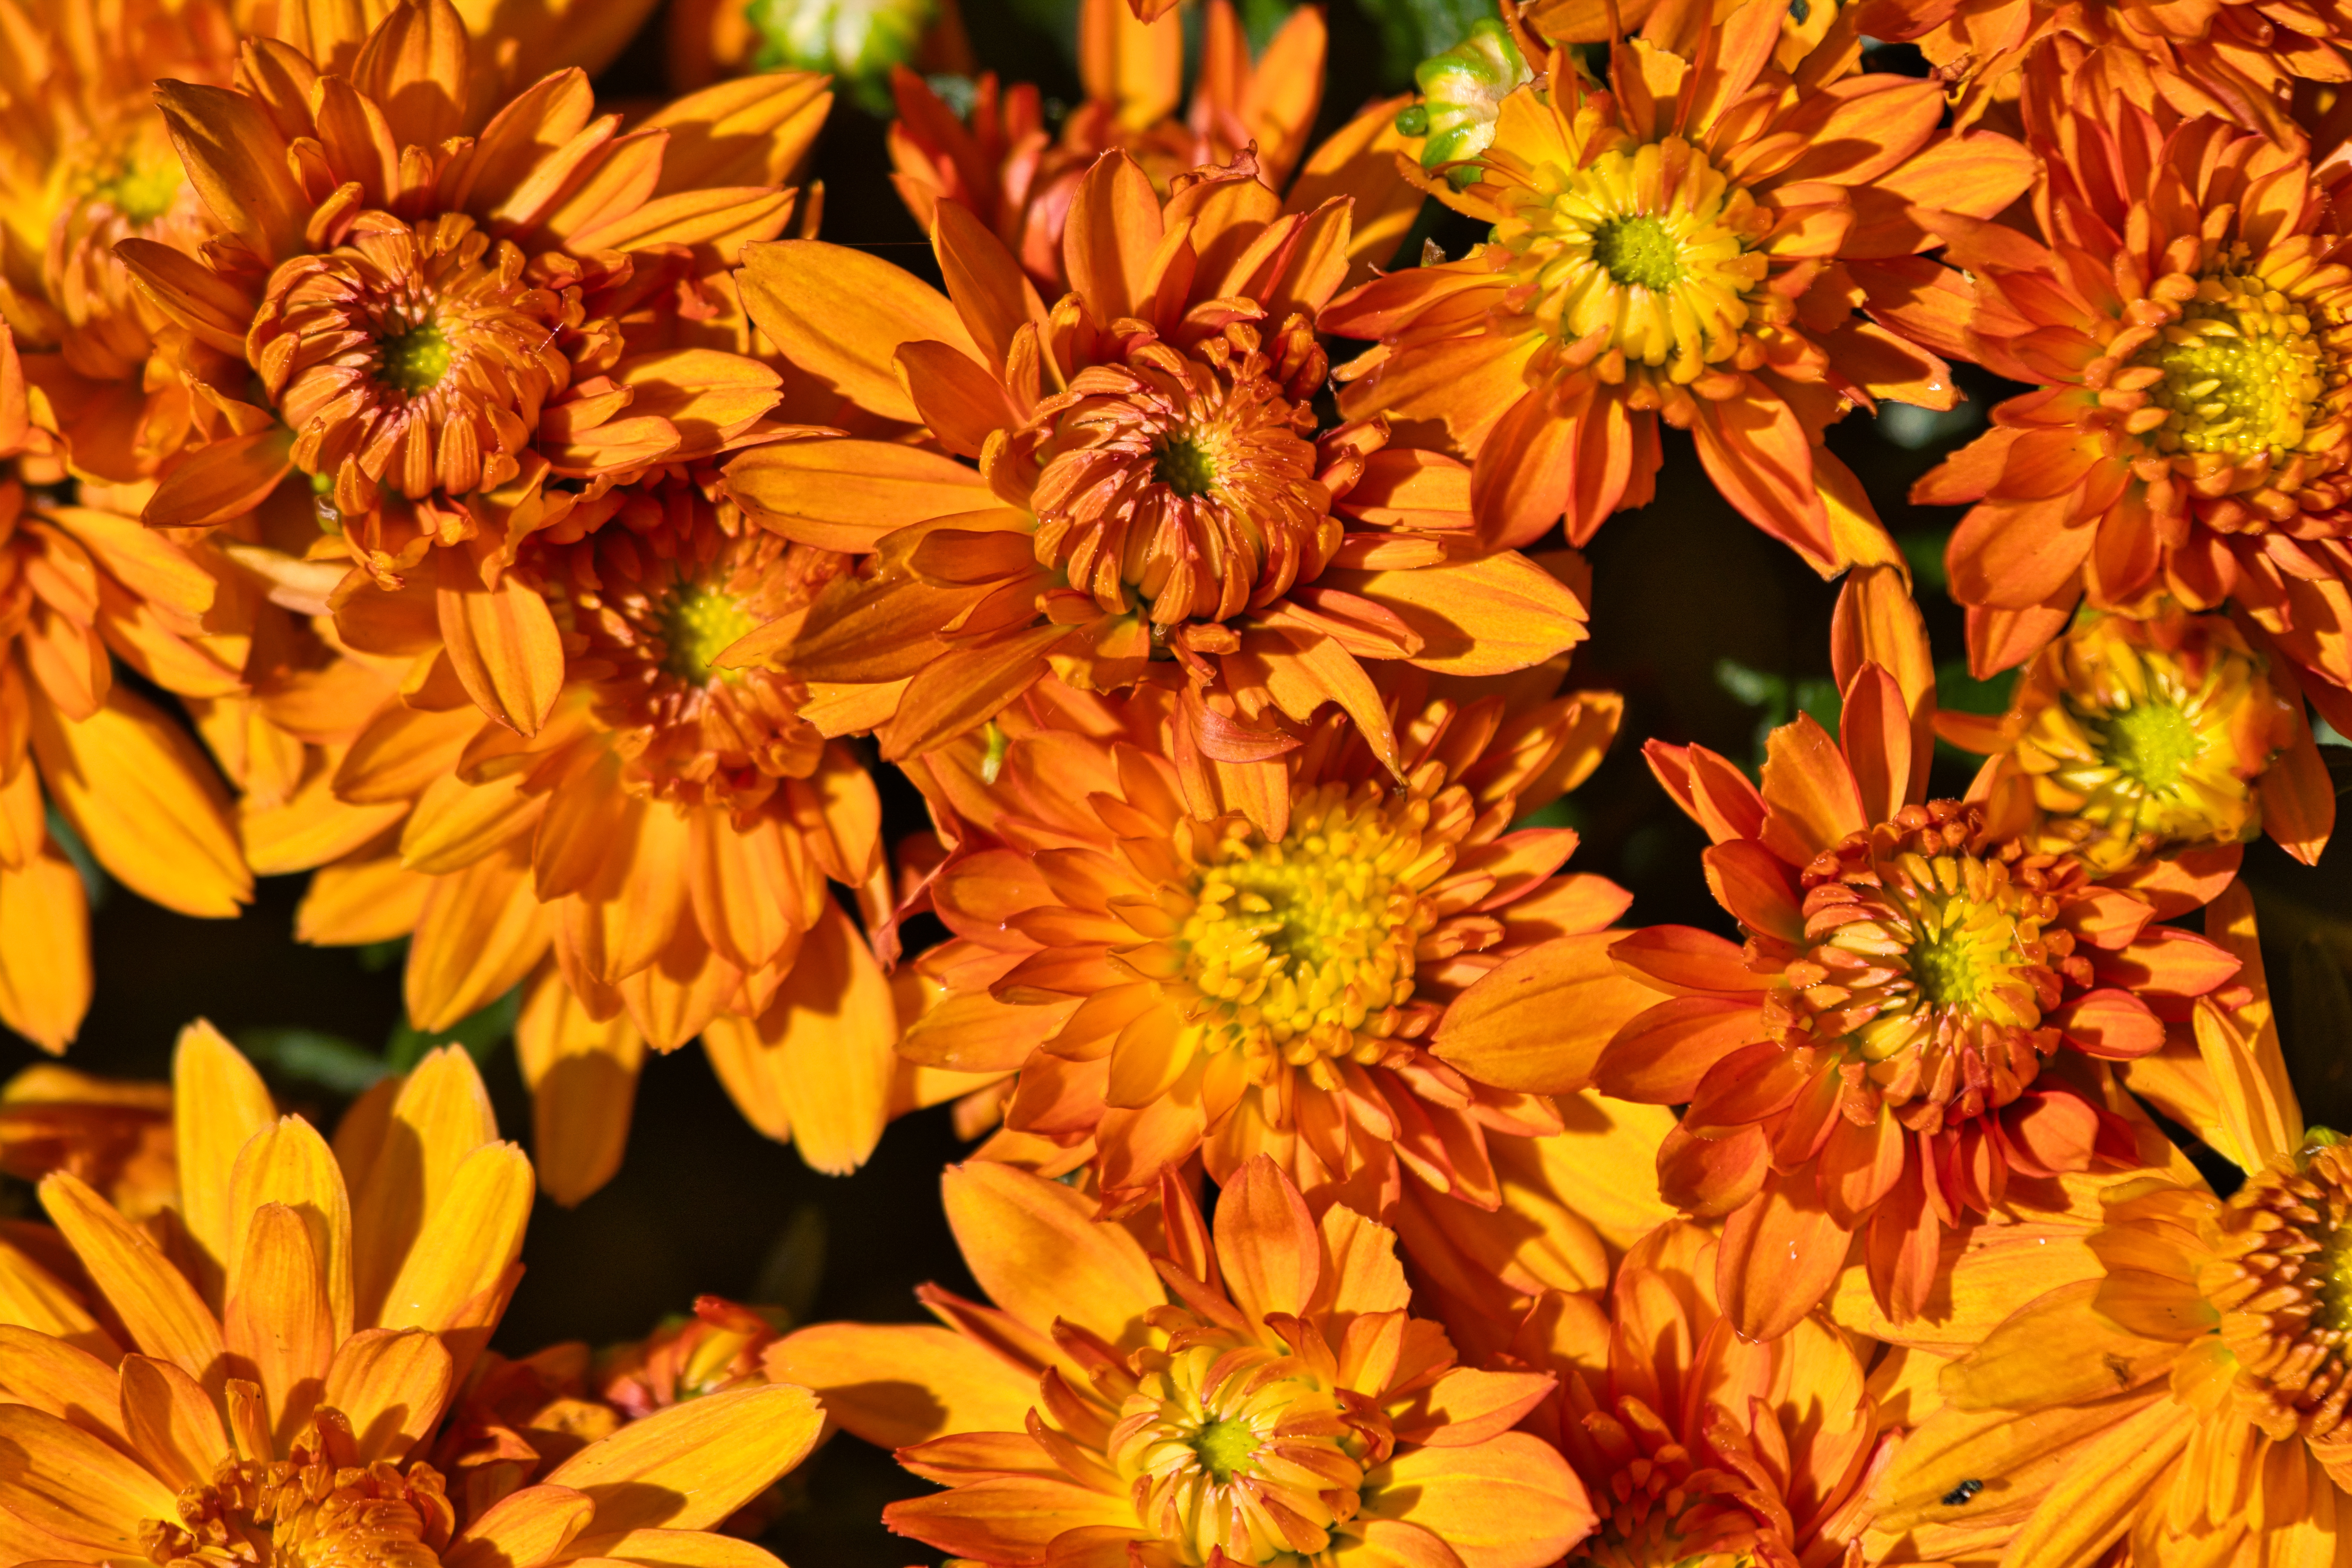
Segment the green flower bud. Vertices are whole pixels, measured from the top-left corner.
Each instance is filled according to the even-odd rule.
[[[749,0],[744,16],[761,40],[752,60],[758,70],[793,68],[833,73],[865,109],[880,116],[891,113],[890,72],[911,58],[936,12],[936,0]]]
[[[1420,158],[1424,168],[1431,170],[1476,158],[1493,142],[1501,102],[1509,92],[1531,80],[1533,75],[1506,27],[1496,17],[1484,17],[1475,22],[1462,43],[1422,63],[1413,73],[1423,100],[1400,114],[1395,125],[1402,135],[1427,137]],[[1458,188],[1475,180],[1475,169],[1457,168],[1449,175]]]

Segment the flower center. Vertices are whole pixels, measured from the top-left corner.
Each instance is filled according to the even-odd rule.
[[[2134,362],[2162,371],[2162,380],[2148,392],[2152,402],[2170,414],[2151,438],[2165,452],[2213,453],[2239,458],[2266,455],[2275,459],[2302,446],[2324,386],[2321,346],[2305,307],[2256,279],[2223,269],[2198,279],[2196,296]]]
[[[1593,231],[1592,256],[1618,283],[1662,292],[1673,287],[1683,276],[1680,242],[1663,221],[1646,214],[1612,218]]]
[[[1453,864],[1452,846],[1425,844],[1430,803],[1414,799],[1391,807],[1369,783],[1351,796],[1336,784],[1318,785],[1297,803],[1289,833],[1271,843],[1239,818],[1196,831],[1220,835],[1192,850],[1197,868],[1177,943],[1184,957],[1183,979],[1211,1005],[1200,1015],[1213,1046],[1240,1047],[1250,1057],[1253,1079],[1266,1082],[1283,1061],[1298,1068],[1335,1056],[1371,1064],[1385,1058],[1412,994],[1416,945],[1436,919],[1419,893]]]
[[[1511,254],[1514,275],[1535,287],[1528,310],[1564,344],[1578,344],[1597,333],[1631,363],[1665,370],[1675,383],[1694,382],[1707,364],[1729,359],[1738,351],[1751,319],[1778,319],[1786,303],[1767,300],[1759,289],[1769,261],[1758,249],[1771,216],[1709,163],[1704,153],[1678,139],[1602,152],[1578,169],[1545,163],[1518,198],[1518,212],[1496,226],[1493,238]]]
[[[1209,442],[1201,434],[1188,433],[1170,437],[1159,446],[1152,478],[1181,497],[1192,498],[1208,494],[1215,486],[1218,468]]]
[[[170,211],[184,176],[176,157],[127,157],[110,176],[97,184],[91,195],[109,203],[134,225],[152,224]]]
[[[1969,851],[1980,823],[1979,807],[1945,801],[1905,808],[1894,821],[1856,836],[1805,871],[1806,951],[1786,966],[1786,987],[1768,1000],[1767,1016],[1790,1045],[1842,1043],[1890,1103],[1900,1106],[1916,1099],[1965,1118],[2014,1099],[2037,1070],[2042,1016],[2056,1005],[2062,990],[2058,971],[2088,979],[2068,932],[2050,927],[2059,905],[2052,888],[2084,873],[2071,859],[2021,864]],[[2000,1063],[1989,1079],[1982,1063]]]
[[[713,680],[736,680],[741,672],[716,668],[715,659],[730,647],[757,628],[760,623],[746,611],[738,596],[712,587],[680,585],[671,595],[663,613],[661,631],[668,650],[662,666],[671,674],[696,686],[709,686]]]
[[[2163,794],[2174,791],[2188,768],[2204,749],[2193,720],[2177,705],[2158,700],[2127,707],[2114,714],[2105,726],[2103,753],[2117,771],[2149,793]]]
[[[1017,438],[1037,465],[1024,500],[1037,520],[1033,555],[1109,616],[1132,613],[1141,599],[1157,628],[1190,620],[1223,621],[1318,575],[1340,541],[1326,487],[1315,481],[1318,465],[1311,397],[1328,365],[1303,317],[1275,330],[1242,322],[1181,354],[1157,339],[1131,347],[1124,363],[1090,366],[1074,380],[1071,391],[1046,401]],[[1120,657],[1149,658],[1139,646]]]
[[[148,1520],[140,1528],[141,1543],[159,1564],[186,1559],[257,1568],[437,1568],[455,1525],[454,1513],[437,1470],[420,1463],[401,1473],[389,1465],[358,1466],[348,1427],[335,1413],[321,1411],[320,1426],[295,1447],[290,1461],[225,1460],[209,1484],[181,1492],[177,1521]]]
[[[453,355],[451,345],[436,321],[427,320],[379,341],[379,380],[409,395],[417,395],[437,385],[449,369]]]
[[[1204,1564],[1218,1552],[1235,1563],[1260,1564],[1298,1554],[1313,1556],[1330,1547],[1332,1528],[1355,1515],[1365,1470],[1387,1458],[1393,1442],[1384,1415],[1360,1402],[1349,1402],[1302,1362],[1266,1346],[1220,1342],[1158,1353],[1145,1367],[1105,1446],[1107,1457],[1135,1499],[1139,1523],[1177,1547],[1187,1563]]]

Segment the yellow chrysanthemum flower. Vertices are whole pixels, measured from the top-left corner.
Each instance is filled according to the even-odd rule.
[[[184,1033],[174,1067],[178,1224],[140,1227],[73,1174],[51,1173],[40,1195],[80,1277],[73,1283],[14,1247],[0,1255],[0,1561],[96,1563],[132,1561],[237,1568],[342,1563],[414,1568],[480,1563],[530,1568],[594,1558],[635,1563],[772,1562],[751,1547],[697,1539],[806,1453],[822,1420],[806,1390],[773,1384],[723,1392],[625,1427],[536,1476],[509,1473],[500,1488],[452,1489],[423,1455],[521,1276],[517,1259],[533,1192],[529,1160],[498,1136],[484,1088],[463,1051],[440,1052],[403,1082],[362,1100],[331,1146],[301,1118],[278,1118],[255,1070],[207,1025]]]

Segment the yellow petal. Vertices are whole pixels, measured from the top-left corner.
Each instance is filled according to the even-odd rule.
[[[533,1486],[508,1494],[470,1523],[442,1558],[443,1568],[534,1568],[555,1560],[587,1524],[594,1512],[594,1502],[584,1494],[563,1487]]]
[[[963,1255],[991,1301],[1041,1332],[1063,1317],[1114,1343],[1139,1344],[1142,1314],[1166,1303],[1166,1292],[1140,1245],[1123,1227],[1093,1220],[1093,1202],[1074,1189],[999,1163],[973,1162],[948,1168],[941,1180],[947,1215]]]
[[[658,191],[786,183],[809,150],[833,103],[826,77],[812,72],[782,71],[728,80],[677,98],[645,120],[645,126],[668,131]]]
[[[227,1436],[208,1395],[176,1365],[133,1354],[125,1358],[121,1370],[121,1402],[124,1428],[142,1458],[168,1484],[181,1489],[208,1483],[221,1461],[230,1457]]]
[[[270,1095],[257,1072],[214,1026],[201,1018],[184,1028],[174,1047],[173,1100],[175,1145],[182,1193],[182,1211],[188,1233],[202,1253],[208,1289],[217,1289],[232,1251],[231,1183],[238,1154],[248,1139],[268,1124],[276,1112]]]
[[[813,1170],[843,1175],[861,1165],[872,1152],[887,1121],[898,1024],[888,981],[839,905],[828,900],[760,1026],[763,1040],[772,1040],[772,1068],[791,1119],[794,1145]]]
[[[436,1334],[421,1330],[370,1329],[354,1335],[337,1350],[325,1386],[322,1403],[350,1417],[362,1463],[383,1458],[397,1463],[438,1421],[454,1385],[451,1356]]]
[[[799,1462],[814,1445],[824,1422],[817,1399],[803,1388],[770,1384],[726,1390],[662,1410],[588,1447],[545,1478],[548,1484],[576,1489],[595,1500],[598,1534],[648,1528],[689,1530],[713,1527]]]
[[[224,1336],[228,1352],[241,1363],[240,1373],[259,1383],[276,1451],[281,1452],[312,1414],[339,1343],[348,1333],[348,1298],[341,1333],[320,1268],[317,1235],[305,1216],[283,1204],[270,1202],[251,1214],[245,1227],[244,1245],[224,1313]]]
[[[141,1352],[173,1362],[199,1382],[217,1386],[224,1344],[219,1325],[190,1283],[143,1233],[131,1225],[85,1184],[67,1172],[55,1172],[39,1185],[43,1205]]]
[[[439,626],[450,663],[465,689],[485,714],[525,736],[535,735],[549,719],[562,686],[563,644],[543,596],[515,576],[504,577],[497,588],[483,588],[478,581],[467,581],[459,552],[443,552],[442,579],[436,600]]]
[[[226,793],[194,742],[151,704],[118,684],[97,711],[79,722],[65,720],[47,702],[31,705],[31,741],[53,803],[84,838],[97,860],[134,892],[185,915],[232,918],[252,896],[252,877],[244,863]]]
[[[379,852],[320,868],[313,876],[296,913],[296,940],[316,945],[356,945],[392,940],[413,933],[420,920],[436,879],[403,868],[395,852]]]
[[[327,1143],[306,1121],[289,1115],[254,1136],[241,1152],[232,1177],[229,1294],[240,1292],[239,1267],[250,1257],[248,1233],[256,1215],[266,1205],[283,1205],[301,1218],[310,1232],[312,1255],[321,1268],[334,1343],[348,1336],[354,1326],[352,1212],[343,1176]]]
[[[463,1047],[448,1047],[428,1055],[400,1086],[380,1136],[373,1141],[364,1172],[353,1174],[354,1293],[358,1323],[378,1326],[385,1296],[403,1269],[426,1220],[453,1188],[457,1171],[468,1155],[498,1137],[495,1117],[478,1071]]]
[[[104,1556],[138,1563],[147,1556],[137,1537],[142,1521],[177,1519],[175,1489],[100,1439],[43,1411],[22,1405],[0,1405],[0,1450],[10,1454],[10,1462],[0,1477],[0,1510],[17,1515],[35,1527],[76,1542],[100,1548]]]
[[[16,868],[0,868],[0,1021],[47,1051],[59,1052],[74,1038],[93,994],[85,890],[77,869],[53,847],[46,845]]]
[[[599,1536],[578,1543],[583,1550],[592,1547],[599,1557],[610,1562],[637,1564],[642,1568],[783,1568],[773,1555],[748,1542],[706,1531],[645,1529]]]
[[[119,1377],[111,1365],[86,1351],[44,1332],[11,1324],[0,1325],[0,1402],[31,1405],[127,1448],[129,1441],[122,1429]]]
[[[956,1432],[1022,1431],[1027,1413],[1037,1402],[1037,1379],[980,1343],[948,1329],[928,1324],[873,1324],[842,1322],[814,1325],[789,1335],[766,1351],[762,1363],[772,1380],[807,1386],[823,1400],[828,1416],[860,1438],[887,1448],[903,1447]]]
[[[545,953],[553,933],[554,917],[532,892],[527,847],[512,843],[452,875],[436,879],[418,922],[404,976],[404,996],[412,1022],[422,1030],[446,1029],[500,996],[527,975]]]
[[[535,1163],[541,1187],[560,1205],[574,1205],[602,1187],[618,1170],[625,1149],[646,1041],[624,1012],[600,1022],[591,1017],[559,973],[550,970],[535,984],[520,1015],[516,1036],[517,1056],[533,1096]]]
[[[519,1255],[531,1205],[533,1180],[529,1160],[512,1144],[488,1143],[477,1149],[456,1168],[445,1194],[431,1209],[400,1273],[388,1289],[379,1321],[386,1327],[423,1327],[437,1331],[460,1325],[464,1309],[504,1277]]]

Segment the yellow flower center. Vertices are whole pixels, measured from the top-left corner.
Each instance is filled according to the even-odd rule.
[[[339,1465],[330,1455],[351,1445],[348,1427],[320,1440],[318,1434],[298,1445],[289,1461],[225,1460],[209,1485],[188,1488],[179,1497],[177,1521],[146,1521],[140,1528],[141,1544],[157,1564],[193,1560],[226,1568],[437,1568],[451,1534],[455,1517],[438,1473],[427,1465],[415,1464],[404,1474],[386,1463],[361,1468],[346,1453]],[[321,1412],[322,1422],[341,1423],[332,1412]]]
[[[2255,656],[2221,623],[2200,623],[2176,642],[2160,639],[2138,624],[2105,616],[2075,630],[2059,648],[2055,700],[2031,712],[2015,756],[2033,779],[2036,804],[2050,816],[2044,827],[2053,846],[2071,848],[2102,870],[2114,870],[2167,845],[2238,841],[2254,833],[2261,818],[2253,782],[2268,765],[2285,715]]]
[[[1210,1005],[1202,1018],[1213,1046],[1238,1047],[1249,1055],[1254,1081],[1267,1082],[1283,1062],[1298,1068],[1335,1056],[1371,1064],[1386,1057],[1401,1008],[1412,995],[1416,945],[1436,919],[1420,893],[1454,861],[1451,845],[1425,843],[1431,805],[1418,798],[1391,804],[1369,783],[1354,793],[1327,783],[1298,799],[1286,837],[1270,843],[1241,819],[1192,832],[1219,834],[1193,849],[1192,907],[1177,935],[1187,983]]]
[[[1192,498],[1207,494],[1214,488],[1219,472],[1213,440],[1202,433],[1188,431],[1171,436],[1158,446],[1153,479],[1181,497]]]
[[[1708,364],[1733,358],[1751,321],[1767,304],[1759,297],[1769,262],[1756,247],[1770,226],[1770,216],[1688,143],[1673,140],[1603,152],[1579,168],[1544,163],[1520,195],[1516,215],[1496,226],[1494,238],[1511,253],[1513,274],[1535,288],[1528,310],[1562,342],[1578,343],[1598,331],[1632,363],[1664,370],[1677,384],[1694,381]]]
[[[1839,1045],[1861,1063],[1887,1102],[1899,1107],[1917,1099],[1969,1117],[2013,1097],[2033,1075],[2043,1015],[2056,1005],[2062,992],[2060,974],[2087,980],[2068,932],[2051,928],[2059,908],[2050,879],[2081,875],[2073,862],[2019,868],[1968,848],[1981,822],[1978,807],[1938,802],[1904,809],[1895,821],[1854,837],[1805,871],[1806,951],[1787,965],[1785,986],[1767,1002],[1767,1014],[1790,1044]],[[1987,1062],[2000,1064],[1990,1080],[1984,1076]]]
[[[707,686],[715,680],[736,680],[741,672],[717,668],[715,661],[726,649],[758,627],[759,623],[734,595],[711,587],[681,585],[673,595],[664,611],[661,631],[668,651],[663,666],[671,674],[696,686]]]
[[[1386,1458],[1391,1439],[1378,1410],[1351,1408],[1337,1390],[1296,1359],[1266,1347],[1227,1341],[1146,1354],[1137,1391],[1127,1399],[1107,1444],[1107,1457],[1135,1499],[1138,1522],[1173,1546],[1187,1563],[1206,1563],[1217,1551],[1235,1563],[1256,1564],[1327,1551],[1333,1526],[1354,1516],[1366,1468]]]
[[[414,396],[437,385],[449,370],[453,358],[452,346],[436,321],[428,320],[379,341],[379,380]]]
[[[2322,351],[2308,309],[2257,279],[2221,269],[2198,279],[2196,297],[2133,362],[2164,373],[2148,395],[2170,416],[2151,436],[2156,447],[2166,452],[2214,453],[2239,459],[2266,454],[2274,460],[2302,446],[2325,384],[2321,370]]]

